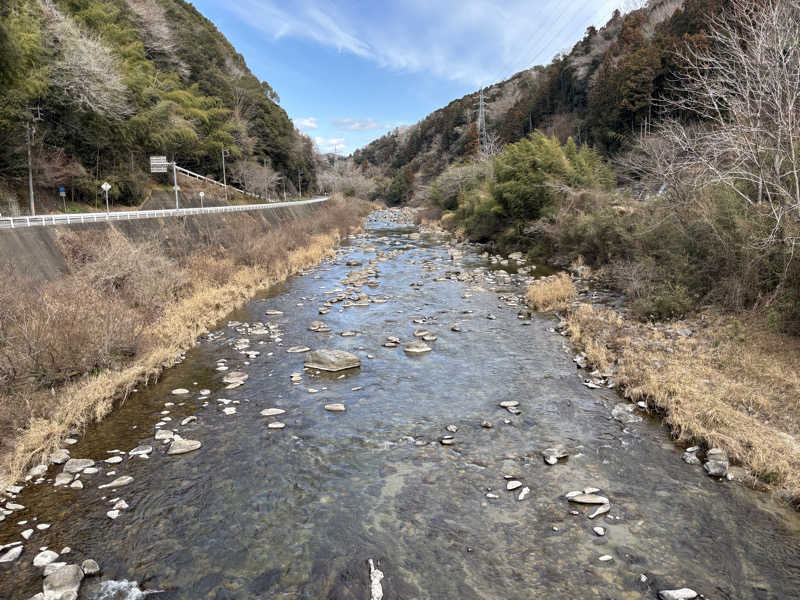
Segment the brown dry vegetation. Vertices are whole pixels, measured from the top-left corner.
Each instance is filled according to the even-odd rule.
[[[533,310],[541,311],[564,310],[570,306],[576,295],[576,289],[569,275],[564,272],[536,280],[528,288],[526,296],[529,305]]]
[[[212,325],[266,287],[319,262],[333,251],[340,238],[358,227],[368,208],[365,202],[334,200],[310,217],[271,228],[263,217],[245,213],[237,214],[227,227],[218,227],[211,221],[200,222],[192,233],[181,220],[165,222],[157,240],[132,240],[113,227],[79,231],[59,230],[59,242],[71,272],[59,281],[43,284],[33,284],[7,266],[0,296],[0,455],[0,488],[19,477],[28,466],[55,449],[67,432],[107,415],[117,399],[126,397],[137,384],[155,378]]]
[[[751,484],[770,484],[787,491],[794,504],[800,501],[800,340],[775,332],[757,318],[741,321],[730,316],[712,316],[660,326],[629,320],[612,311],[581,304],[568,315],[569,331],[573,339],[585,352],[592,365],[602,370],[616,367],[618,387],[632,401],[644,400],[653,408],[663,412],[665,420],[676,438],[693,444],[723,448],[732,459],[752,471]],[[692,329],[693,335],[686,337],[676,333],[682,329]]]

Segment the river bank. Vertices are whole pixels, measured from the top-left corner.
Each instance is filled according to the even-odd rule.
[[[156,239],[138,238],[112,227],[81,232],[58,231],[58,245],[71,271],[54,282],[37,283],[25,279],[24,275],[7,267],[9,286],[4,290],[2,327],[4,380],[0,394],[2,443],[0,447],[0,489],[20,479],[31,465],[48,464],[50,456],[69,435],[80,434],[88,423],[101,419],[140,385],[157,378],[163,370],[182,360],[182,354],[223,316],[251,298],[257,292],[315,264],[333,251],[340,239],[359,227],[367,209],[365,203],[335,200],[305,219],[273,221],[245,214],[227,218],[224,228],[208,220],[197,222],[195,234],[182,222],[168,222]]]

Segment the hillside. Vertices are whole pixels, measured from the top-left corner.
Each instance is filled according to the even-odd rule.
[[[14,211],[15,205],[27,206],[27,159],[26,136],[29,125],[33,131],[31,156],[37,196],[54,198],[58,186],[68,187],[71,200],[93,201],[103,179],[112,183],[111,199],[130,204],[141,202],[147,194],[148,155],[162,154],[195,171],[222,179],[222,150],[230,151],[228,179],[241,183],[267,159],[271,170],[291,175],[288,181],[296,181],[299,170],[305,187],[316,182],[311,140],[295,131],[274,90],[251,73],[244,60],[218,30],[190,4],[182,0],[8,0],[0,7],[0,137],[7,142],[0,149],[0,212]]]
[[[652,0],[643,8],[624,15],[618,11],[600,31],[592,26],[568,54],[556,56],[550,65],[530,68],[485,89],[487,132],[497,146],[515,142],[537,129],[558,137],[562,142],[572,135],[578,143],[590,143],[606,157],[626,148],[629,139],[657,115],[657,100],[667,92],[669,79],[676,69],[674,51],[687,41],[701,43],[708,16],[722,11],[726,0]],[[409,128],[389,133],[353,155],[357,164],[379,166],[390,176],[399,171],[410,171],[419,176],[418,182],[427,183],[451,164],[474,156],[479,150],[476,122],[479,93],[475,92],[451,103]]]

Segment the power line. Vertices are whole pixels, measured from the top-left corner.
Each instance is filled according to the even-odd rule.
[[[537,61],[542,53],[547,50],[554,41],[560,38],[567,28],[574,25],[575,18],[580,16],[593,0],[585,0],[578,10],[572,12],[569,18],[560,29],[549,38],[545,43],[538,46],[536,52],[532,57],[533,58],[527,63],[535,67]]]

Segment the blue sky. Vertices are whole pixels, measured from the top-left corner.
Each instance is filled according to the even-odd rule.
[[[603,25],[622,0],[402,0],[393,2],[358,0],[293,0],[289,2],[274,0],[192,0],[194,5],[214,23],[244,57],[257,78],[268,81],[281,97],[281,104],[300,130],[314,138],[320,151],[348,154],[397,126],[411,125],[436,109],[481,87],[504,79],[525,68],[549,62],[557,52],[571,48],[589,25]]]

